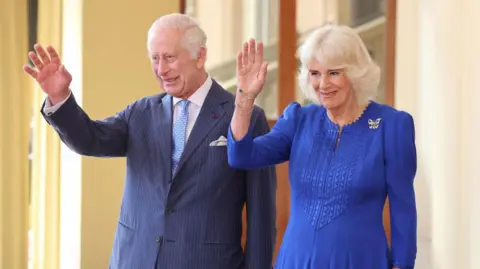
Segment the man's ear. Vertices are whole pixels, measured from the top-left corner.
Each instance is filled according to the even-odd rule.
[[[199,69],[204,67],[206,62],[207,56],[207,48],[205,47],[201,47],[198,53],[197,58],[197,64],[196,64]]]

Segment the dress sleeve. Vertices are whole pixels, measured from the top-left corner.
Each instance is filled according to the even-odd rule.
[[[417,217],[414,187],[414,180],[417,168],[417,160],[415,140],[415,131],[414,122],[412,116],[406,112],[396,111],[386,126],[385,149],[385,158],[387,189],[390,205],[392,256],[392,266],[404,269],[413,269],[415,262],[417,250]]]
[[[290,150],[296,131],[297,126],[301,111],[301,105],[295,102],[291,102],[286,108],[275,124],[270,132],[264,135],[253,138],[252,133],[252,128],[250,128],[246,136],[240,140],[236,141],[233,137],[230,127],[228,134],[228,157],[230,166],[239,169],[254,169],[266,166],[277,164],[288,160],[290,156]]]

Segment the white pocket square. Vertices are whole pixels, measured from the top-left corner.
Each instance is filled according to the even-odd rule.
[[[217,140],[213,141],[208,145],[211,146],[226,146],[227,144],[227,138],[223,137],[225,136],[220,136]]]

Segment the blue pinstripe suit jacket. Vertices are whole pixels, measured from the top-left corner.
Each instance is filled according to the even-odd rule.
[[[216,140],[222,135],[226,138],[234,107],[234,96],[226,91],[214,81],[190,135],[175,175],[171,176],[172,101],[170,96],[163,94],[143,98],[129,105],[126,109],[107,119],[94,121],[78,106],[73,95],[53,115],[43,115],[49,124],[56,130],[62,140],[69,148],[82,155],[102,157],[127,157],[127,165],[125,187],[110,262],[110,269],[151,269],[155,268],[176,269],[262,269],[271,268],[276,235],[275,220],[275,205],[276,177],[274,167],[248,171],[231,168],[228,163],[226,147],[209,147],[210,142]],[[268,132],[269,128],[263,110],[257,107],[253,112],[252,127],[257,136]],[[245,203],[247,207],[247,242],[245,251],[241,248],[242,219],[242,209]]]

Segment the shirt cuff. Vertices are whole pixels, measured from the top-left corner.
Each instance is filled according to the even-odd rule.
[[[52,106],[52,105],[48,97],[45,100],[45,104],[43,110],[44,114],[48,116],[50,116],[54,113],[70,98],[71,94],[71,91],[68,96],[65,99],[58,103]]]

